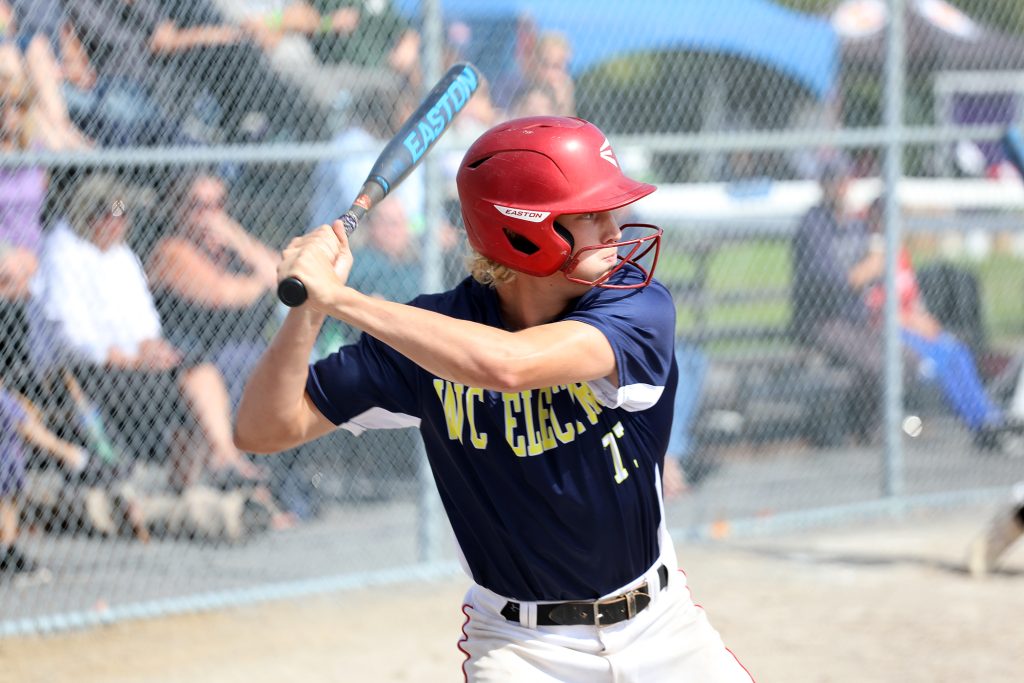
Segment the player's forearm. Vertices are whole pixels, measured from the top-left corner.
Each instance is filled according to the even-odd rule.
[[[306,405],[305,389],[310,355],[325,316],[305,308],[298,308],[291,311],[248,379],[237,412],[234,429],[234,441],[239,448],[249,452],[266,453],[275,452],[295,446],[307,440],[309,425],[309,411]]]
[[[335,300],[331,315],[380,340],[435,376],[470,386],[511,392],[602,377],[604,372],[586,376],[593,369],[582,361],[579,372],[555,357],[554,344],[549,337],[565,330],[549,331],[552,326],[540,326],[516,333],[472,322],[412,306],[368,296],[345,287]]]
[[[431,311],[367,296],[346,286],[335,301],[331,315],[348,323],[387,344],[434,375],[470,386],[501,391],[519,391],[523,376],[529,373],[531,352],[514,333],[474,322],[457,319]]]

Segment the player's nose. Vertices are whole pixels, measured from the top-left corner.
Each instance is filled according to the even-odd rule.
[[[607,243],[620,241],[622,233],[620,227],[612,212],[604,212],[599,215],[599,222],[601,239],[602,243]]]

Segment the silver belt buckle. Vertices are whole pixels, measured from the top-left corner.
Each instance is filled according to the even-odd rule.
[[[646,589],[646,583],[635,589],[618,596],[594,603],[594,624],[597,628],[601,626],[601,605],[611,604],[623,599],[626,601],[627,620],[632,619],[637,613],[636,602],[635,598],[638,591],[642,591]]]
[[[601,605],[610,604],[620,599],[621,596],[594,602],[594,624],[597,628],[601,626]]]
[[[630,591],[626,594],[627,620],[631,619],[637,614],[635,596],[636,598],[636,591]]]

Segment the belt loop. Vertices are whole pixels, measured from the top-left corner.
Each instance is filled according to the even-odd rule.
[[[533,602],[524,602],[520,604],[519,618],[521,626],[532,629],[537,629],[537,603]]]

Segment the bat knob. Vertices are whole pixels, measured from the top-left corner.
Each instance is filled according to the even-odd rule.
[[[288,277],[280,282],[277,289],[277,294],[280,301],[290,307],[296,307],[302,305],[306,300],[308,295],[305,287],[301,281],[294,277]]]

